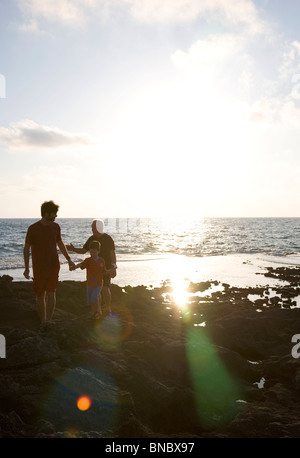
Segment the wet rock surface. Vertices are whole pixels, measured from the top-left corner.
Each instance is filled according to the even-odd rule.
[[[85,283],[70,281],[60,282],[57,291],[57,303],[53,321],[46,325],[40,325],[36,311],[35,300],[30,282],[13,282],[11,276],[0,277],[0,334],[5,337],[6,358],[0,358],[0,437],[116,437],[300,437],[300,361],[297,350],[297,338],[292,342],[293,335],[300,334],[300,309],[296,306],[299,293],[300,269],[294,268],[268,269],[267,275],[278,279],[278,288],[235,288],[215,282],[191,284],[188,290],[188,305],[180,307],[174,302],[171,285],[164,283],[158,288],[112,286],[112,314],[103,313],[102,319],[96,322],[91,320],[85,302]],[[83,412],[77,406],[77,399],[84,394],[91,400],[91,407]]]

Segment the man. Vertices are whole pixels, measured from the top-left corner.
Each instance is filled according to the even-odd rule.
[[[117,270],[116,259],[115,246],[114,241],[111,236],[104,232],[104,224],[102,220],[94,220],[92,223],[92,231],[93,235],[89,237],[85,243],[82,248],[75,248],[73,244],[67,245],[67,249],[74,252],[78,254],[85,254],[89,249],[90,243],[95,240],[101,243],[101,247],[99,256],[105,260],[106,269],[112,272],[109,274],[104,274],[103,279],[103,287],[102,291],[103,301],[109,312],[111,312],[111,293],[110,289],[111,279],[116,276],[116,268]]]
[[[67,250],[61,238],[60,226],[55,221],[59,207],[52,200],[41,204],[41,220],[29,226],[25,240],[24,251],[24,257],[25,269],[23,274],[26,279],[30,279],[29,270],[29,265],[30,251],[31,249],[33,274],[33,288],[36,295],[38,313],[42,323],[50,321],[53,315],[56,303],[56,288],[58,283],[60,264],[57,249],[57,245],[61,252],[67,260],[69,264],[69,269],[73,268],[75,265],[71,260]]]

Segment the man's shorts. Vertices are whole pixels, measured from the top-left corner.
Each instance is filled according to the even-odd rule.
[[[58,283],[59,273],[60,268],[59,267],[55,267],[54,269],[42,271],[34,272],[33,285],[33,289],[35,292],[36,296],[38,296],[42,295],[45,291],[48,292],[55,292]]]
[[[100,294],[102,289],[102,286],[93,286],[87,285],[87,301],[88,305],[91,305],[95,303],[98,303]]]

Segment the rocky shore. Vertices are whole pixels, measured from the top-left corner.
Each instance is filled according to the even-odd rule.
[[[34,296],[30,282],[14,282],[10,276],[0,277],[0,332],[2,339],[0,366],[0,438],[83,437],[118,438],[205,438],[283,438],[300,436],[300,361],[297,357],[297,338],[292,342],[293,335],[300,334],[300,310],[296,301],[300,293],[300,268],[270,268],[266,275],[278,279],[278,287],[238,288],[216,282],[191,283],[188,289],[188,307],[180,307],[174,302],[171,285],[166,282],[157,288],[112,286],[113,305],[112,314],[104,313],[100,321],[91,321],[85,299],[85,282],[60,281],[57,292],[57,303],[53,322],[41,326],[36,313]],[[89,397],[91,404],[87,410],[80,410],[76,403],[82,395]]]

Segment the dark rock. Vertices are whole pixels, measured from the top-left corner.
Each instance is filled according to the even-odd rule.
[[[6,358],[0,358],[0,437],[99,437],[299,437],[300,379],[299,360],[292,356],[292,335],[300,333],[300,309],[290,307],[298,293],[297,284],[300,278],[300,269],[269,269],[267,274],[291,283],[276,289],[276,297],[270,297],[269,288],[234,288],[224,284],[222,290],[204,298],[193,297],[186,316],[169,298],[170,309],[166,309],[162,294],[173,292],[168,281],[160,288],[148,289],[142,286],[121,288],[113,286],[113,313],[111,317],[104,315],[98,324],[86,317],[85,282],[60,282],[57,294],[57,304],[53,323],[41,326],[38,321],[32,289],[29,283],[12,281],[11,277],[0,277],[0,333],[6,338]],[[78,410],[77,401],[82,394],[90,397],[92,405],[85,411]],[[189,292],[206,291],[214,282],[190,283]],[[248,300],[249,293],[260,295],[259,307]]]

